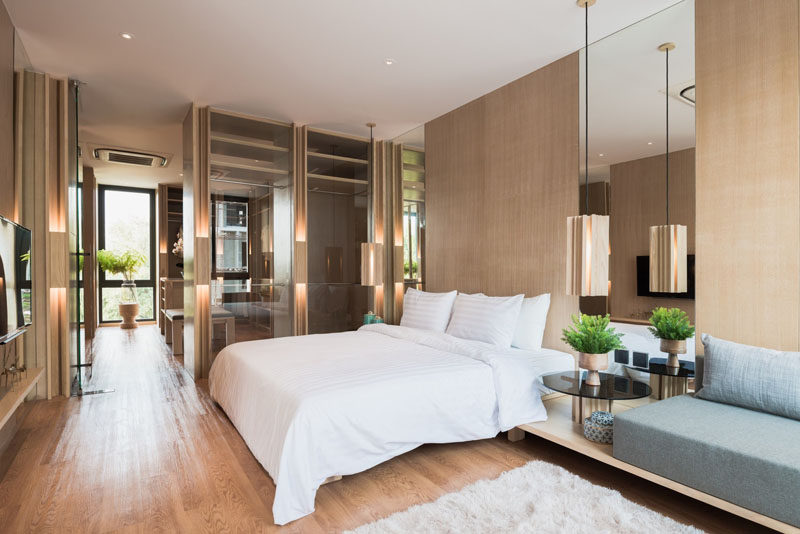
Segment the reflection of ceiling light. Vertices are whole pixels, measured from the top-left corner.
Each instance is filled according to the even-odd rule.
[[[653,142],[651,141],[646,144],[650,145],[653,145]]]
[[[395,61],[393,58],[385,58],[384,63],[388,66],[394,65]]]
[[[119,35],[124,39],[129,40],[133,39],[133,34],[125,32],[124,32]]]
[[[598,155],[599,157],[603,157],[606,155],[603,153],[599,153]]]

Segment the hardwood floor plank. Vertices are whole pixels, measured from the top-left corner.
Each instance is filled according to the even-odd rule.
[[[101,327],[95,342],[95,364],[91,379],[83,390],[114,389],[113,393],[27,403],[19,431],[0,459],[0,531],[9,532],[149,533],[154,532],[244,532],[320,533],[346,530],[439,497],[481,479],[490,479],[536,458],[555,463],[592,482],[619,490],[626,498],[712,533],[765,532],[765,529],[533,436],[512,444],[502,435],[494,439],[446,445],[425,445],[367,471],[321,487],[317,495],[315,513],[283,527],[274,526],[271,509],[276,487],[222,411],[209,396],[207,381],[192,382],[153,325],[131,331]]]

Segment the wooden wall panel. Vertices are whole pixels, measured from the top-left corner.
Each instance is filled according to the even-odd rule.
[[[426,124],[426,190],[427,244],[426,290],[434,291],[457,290],[498,295],[551,293],[551,304],[544,346],[567,350],[560,340],[561,330],[569,321],[570,315],[578,312],[578,298],[565,295],[566,218],[578,214],[578,55],[572,54]]]
[[[15,29],[4,5],[0,4],[0,189],[3,193],[0,197],[0,214],[19,223],[19,199],[21,192],[16,187],[14,160],[15,151],[14,138],[14,54]]]
[[[739,342],[787,350],[800,350],[800,162],[798,116],[800,112],[800,88],[798,84],[798,0],[706,0],[696,3],[697,155],[697,297],[696,310],[698,331]]]
[[[665,156],[660,155],[612,165],[610,169],[610,238],[611,244],[610,269],[611,291],[609,297],[609,309],[613,317],[641,319],[649,318],[650,311],[657,306],[678,307],[687,312],[693,322],[695,318],[695,301],[684,299],[664,299],[637,296],[636,279],[636,256],[649,255],[649,226],[665,224]],[[695,254],[695,148],[670,153],[670,223],[686,225],[688,237],[688,254]]]

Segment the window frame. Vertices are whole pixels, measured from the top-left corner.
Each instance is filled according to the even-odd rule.
[[[98,250],[104,249],[106,237],[105,201],[105,192],[110,191],[125,192],[149,195],[150,233],[150,279],[134,279],[137,288],[148,288],[152,289],[153,305],[153,311],[156,315],[158,308],[158,304],[156,300],[156,278],[158,258],[156,254],[156,236],[155,189],[99,184],[98,189],[98,217],[97,226]],[[122,280],[107,280],[103,270],[99,268],[99,273],[97,286],[98,292],[98,314],[99,324],[113,324],[122,322],[117,319],[103,319],[103,289],[122,288]],[[157,317],[138,317],[138,321],[155,321]]]

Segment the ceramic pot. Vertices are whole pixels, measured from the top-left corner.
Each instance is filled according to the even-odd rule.
[[[590,386],[599,386],[600,382],[599,371],[607,369],[609,364],[608,361],[608,353],[598,354],[579,353],[579,367],[588,371],[585,383]]]
[[[680,365],[679,359],[677,355],[686,353],[686,340],[679,340],[661,339],[660,344],[660,350],[663,352],[668,353],[667,366],[670,367],[679,367]]]
[[[122,318],[122,322],[120,326],[123,329],[131,329],[139,327],[135,320],[139,312],[139,304],[134,302],[135,303],[119,303],[119,313]]]

